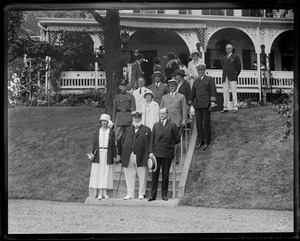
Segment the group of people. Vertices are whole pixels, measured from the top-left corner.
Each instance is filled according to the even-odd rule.
[[[203,146],[203,151],[209,147],[211,130],[210,121],[210,109],[216,105],[216,86],[212,77],[206,74],[206,66],[202,60],[198,51],[192,51],[191,55],[192,59],[189,64],[187,74],[184,69],[177,67],[167,78],[167,83],[162,82],[164,77],[160,68],[155,69],[152,77],[153,83],[146,88],[143,75],[138,76],[136,82],[130,82],[125,79],[121,79],[118,84],[121,92],[115,96],[113,103],[113,113],[112,118],[106,114],[102,114],[100,118],[101,127],[97,130],[93,139],[92,153],[87,154],[92,161],[91,173],[89,187],[98,190],[97,199],[108,198],[107,189],[112,189],[113,163],[121,163],[124,170],[127,189],[127,195],[123,198],[126,200],[135,198],[135,180],[137,174],[139,181],[138,199],[145,199],[148,171],[152,171],[151,191],[148,201],[156,200],[160,169],[162,169],[162,181],[161,192],[163,200],[168,201],[168,188],[170,168],[176,146],[180,141],[181,130],[187,123],[189,116],[189,111],[192,107],[196,118],[197,138],[196,150]],[[223,73],[224,107],[222,113],[228,112],[228,104],[229,94],[225,92],[231,87],[233,94],[233,110],[237,111],[236,86],[237,78],[241,69],[238,55],[232,54],[233,45],[227,44],[226,49],[227,55],[222,59]],[[142,58],[137,57],[136,63],[139,70]],[[170,69],[178,61],[169,61]],[[176,56],[172,56],[172,60],[176,60]]]

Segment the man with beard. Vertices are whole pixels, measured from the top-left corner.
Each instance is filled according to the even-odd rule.
[[[127,194],[124,198],[124,200],[133,199],[135,195],[135,179],[137,173],[139,180],[139,188],[138,195],[139,199],[143,199],[145,197],[146,187],[148,172],[148,160],[151,131],[149,127],[142,125],[142,113],[135,110],[132,114],[133,119],[132,126],[128,128],[122,149],[122,165],[124,168],[125,177],[127,189]]]

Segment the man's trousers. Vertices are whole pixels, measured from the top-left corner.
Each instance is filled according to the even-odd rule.
[[[133,153],[131,153],[128,166],[124,168],[125,177],[127,189],[127,196],[134,197],[135,191],[134,193],[135,188],[136,174],[138,175],[139,183],[139,195],[145,195],[146,191],[147,178],[148,174],[148,166],[138,167],[137,168],[136,155]]]

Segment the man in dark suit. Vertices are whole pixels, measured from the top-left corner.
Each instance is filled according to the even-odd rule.
[[[152,172],[152,180],[151,193],[148,201],[156,200],[158,183],[160,169],[162,166],[162,184],[161,189],[162,195],[162,199],[166,201],[168,200],[167,194],[168,192],[169,172],[172,160],[174,156],[175,145],[179,143],[180,141],[179,129],[177,127],[173,122],[167,119],[168,111],[165,107],[159,110],[159,117],[160,121],[154,124],[153,129],[151,135],[149,151],[150,152],[149,157],[152,158],[155,156],[157,161],[157,168],[155,172]]]
[[[205,74],[206,68],[206,64],[201,64],[197,66],[197,70],[199,77],[195,81],[192,88],[192,95],[191,100],[192,100],[195,111],[196,120],[197,136],[198,143],[195,149],[198,149],[204,145],[204,150],[208,148],[210,140],[210,134],[211,130],[210,121],[210,112],[209,108],[214,106],[216,101],[216,88],[215,83],[212,77]]]
[[[131,68],[131,74],[130,81],[128,86],[130,89],[134,89],[137,85],[138,78],[143,76],[144,74],[141,67],[141,64],[144,60],[144,58],[142,54],[137,54],[137,59],[133,64]]]
[[[145,195],[148,172],[148,166],[149,146],[151,133],[151,129],[149,127],[142,125],[142,113],[135,110],[132,114],[133,119],[132,126],[128,128],[126,134],[124,142],[122,149],[122,165],[124,168],[125,177],[127,189],[127,195],[123,198],[126,200],[134,198],[135,183],[136,175],[137,173],[139,180],[139,199],[143,199]]]
[[[239,56],[236,55],[232,53],[233,47],[231,44],[227,44],[226,47],[226,51],[227,55],[221,59],[221,63],[223,71],[223,77],[222,75],[223,85],[223,93],[224,101],[222,113],[228,112],[229,106],[228,108],[229,102],[229,85],[230,87],[232,92],[233,102],[233,113],[237,112],[238,108],[237,97],[237,85],[238,77],[241,71],[241,62]]]

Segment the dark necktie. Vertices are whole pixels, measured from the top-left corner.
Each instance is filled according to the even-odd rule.
[[[139,92],[141,95],[142,92],[141,87]]]

